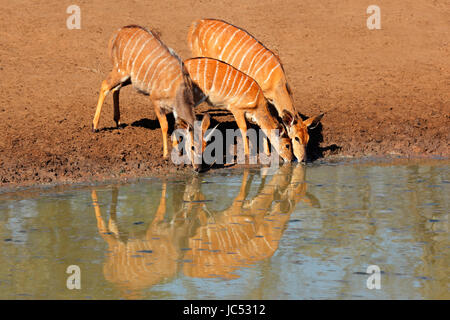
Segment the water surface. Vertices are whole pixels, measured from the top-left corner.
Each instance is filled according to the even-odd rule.
[[[276,170],[258,169],[230,169],[191,176],[169,177],[163,181],[155,179],[123,185],[107,185],[20,194],[4,194],[0,196],[0,299],[341,299],[449,299],[449,248],[448,225],[450,178],[448,161],[384,163],[320,163],[309,165],[286,165]],[[371,264],[381,268],[381,289],[368,290],[366,269]],[[66,285],[69,265],[78,265],[81,271],[81,290],[69,290]]]

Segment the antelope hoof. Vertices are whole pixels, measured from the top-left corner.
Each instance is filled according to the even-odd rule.
[[[121,121],[116,121],[116,127],[119,128],[120,128],[121,123],[119,122]]]
[[[95,128],[94,129],[94,125],[92,125],[92,131],[93,133],[97,133],[99,130]]]

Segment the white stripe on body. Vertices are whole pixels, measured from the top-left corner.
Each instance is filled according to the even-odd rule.
[[[243,56],[237,69],[241,70],[242,65],[245,60],[245,59],[250,51],[254,48],[253,47],[257,45],[258,43],[259,42],[255,42],[245,53]]]
[[[145,34],[141,34],[141,35],[136,42],[131,51],[128,58],[126,66],[127,70],[130,70],[130,62],[133,61],[134,63],[135,59],[131,60],[136,49],[138,44],[139,44],[143,37],[147,35]]]
[[[136,74],[136,80],[142,82],[142,81],[139,76],[141,71],[143,67],[147,61],[153,54],[155,52],[159,49],[161,49],[161,46],[156,46],[145,58],[142,62]]]
[[[230,75],[230,70],[232,70],[233,69],[229,66],[227,66],[225,75],[222,80],[222,84],[220,90],[219,89],[218,94],[220,97],[223,93],[224,88],[225,88],[228,83]]]
[[[215,41],[214,44],[213,48],[215,48],[217,45],[217,43],[219,39],[226,30],[230,27],[232,26],[230,25],[226,25],[225,27],[219,35],[217,36]]]
[[[148,84],[146,81],[147,76],[149,72],[157,60],[166,53],[166,52],[163,47],[161,47],[163,50],[160,55],[153,59],[148,67],[144,76],[141,80],[144,86],[146,82]]]
[[[269,56],[263,64],[255,71],[254,76],[256,79],[257,75],[262,68],[271,60],[271,56]]]
[[[214,75],[212,82],[211,91],[214,91],[215,87],[215,83],[217,74],[218,73],[219,65],[220,63],[218,61],[214,60],[212,61],[215,61],[216,65],[216,67]]]
[[[250,64],[249,63],[249,68],[248,66],[247,70],[243,70],[246,74],[250,74],[250,72],[249,72],[251,69],[255,60],[259,54],[265,50],[264,46],[263,48],[260,49],[253,57]],[[263,54],[264,56],[264,53]]]
[[[234,54],[233,58],[230,63],[231,65],[235,65],[234,64],[235,59],[239,56],[239,54],[241,51],[250,40],[253,40],[249,37],[240,47],[239,45],[239,48]],[[231,58],[231,54],[230,52],[230,56]],[[238,47],[237,45],[236,47]]]
[[[160,73],[159,71],[158,73],[158,69],[161,64],[162,63],[171,57],[173,56],[169,55],[168,56],[160,60],[156,66],[155,67],[153,71],[151,79],[148,81],[147,88],[147,92],[150,88],[151,85],[153,88],[153,80],[156,74],[158,74],[158,78]]]
[[[126,44],[122,53],[121,60],[122,64],[124,60],[124,56],[127,49],[130,43],[138,33],[141,29],[137,29],[129,38]]]
[[[131,73],[133,77],[134,75],[134,67],[136,62],[139,58],[142,53],[143,50],[148,42],[154,38],[149,38],[151,39],[147,39],[142,45],[141,48],[138,52],[136,56],[133,60],[131,68]],[[139,73],[138,71],[137,75]],[[157,47],[154,49],[155,50]],[[152,51],[153,53],[153,50]]]
[[[230,43],[233,39],[236,34],[242,30],[236,30],[222,49],[220,55],[219,53],[219,57],[218,60],[222,60],[223,55],[226,50],[226,49]]]
[[[263,83],[264,84],[269,80],[274,70],[278,68],[279,66],[280,68],[280,64],[278,62],[277,64],[270,72]]]

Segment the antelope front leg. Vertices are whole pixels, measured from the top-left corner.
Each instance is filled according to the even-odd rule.
[[[114,120],[116,124],[116,128],[120,126],[120,116],[119,101],[120,87],[117,87],[119,88],[113,90],[113,94],[114,110]]]
[[[98,101],[95,114],[94,116],[92,128],[93,132],[97,132],[98,130],[98,125],[102,106],[106,97],[109,92],[110,89],[106,79],[102,83]]]
[[[264,153],[268,156],[270,156],[271,152],[270,154],[269,143],[269,139],[266,137],[265,136],[263,143],[264,149]]]
[[[163,156],[166,160],[168,156],[167,134],[168,130],[168,124],[167,120],[166,115],[161,109],[157,103],[155,103],[155,112],[160,124],[163,140]]]
[[[235,119],[238,126],[241,132],[243,142],[244,146],[244,153],[246,157],[249,157],[249,148],[247,136],[247,125],[244,113],[239,113],[235,114]]]

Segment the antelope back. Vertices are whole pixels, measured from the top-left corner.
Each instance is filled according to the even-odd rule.
[[[123,80],[129,78],[134,87],[140,92],[150,96],[152,100],[156,99],[167,103],[162,107],[170,108],[174,105],[178,105],[181,103],[177,99],[185,100],[186,104],[193,106],[193,96],[189,81],[186,77],[187,72],[184,69],[182,61],[173,50],[169,48],[160,40],[158,36],[151,31],[139,26],[132,25],[121,28],[114,33],[109,42],[109,51],[111,59],[115,69],[123,76]],[[194,119],[193,110],[185,120],[193,123]]]
[[[274,103],[278,110],[279,103],[283,109],[293,110],[292,100],[290,90],[287,83],[282,64],[276,55],[246,31],[223,21],[212,19],[202,19],[193,22],[189,30],[188,37],[188,41],[191,51],[194,56],[210,57],[226,62],[241,71],[255,79],[268,99]]]
[[[258,84],[250,77],[230,65],[215,59],[209,58],[193,58],[185,61],[184,64],[189,73],[191,78],[208,97],[211,102],[215,105],[221,105],[226,106],[231,105],[243,109],[247,108],[252,109],[265,102],[263,94]]]

